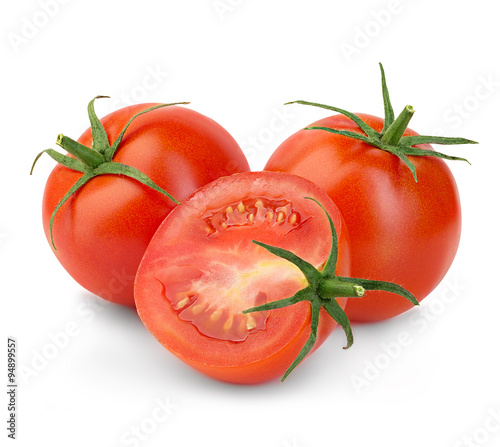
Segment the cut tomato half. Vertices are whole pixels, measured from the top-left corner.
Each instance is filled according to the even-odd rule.
[[[294,175],[268,172],[250,172],[223,177],[203,187],[174,209],[157,230],[140,265],[135,284],[135,299],[139,315],[150,332],[169,350],[189,365],[216,379],[238,383],[258,383],[282,376],[309,337],[310,310],[307,302],[275,310],[243,314],[245,309],[292,296],[309,284],[300,269],[290,262],[274,255],[252,240],[289,250],[319,269],[327,260],[332,242],[328,220],[323,210],[307,196],[320,202],[333,220],[337,233],[339,250],[336,274],[348,276],[350,267],[348,241],[342,217],[332,200],[312,182]],[[322,308],[315,350],[335,327],[335,322]],[[344,307],[347,299],[338,298],[339,304]]]

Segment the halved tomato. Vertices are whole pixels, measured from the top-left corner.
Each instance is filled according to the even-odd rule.
[[[318,187],[308,180],[290,174],[266,172],[249,172],[221,178],[203,187],[174,209],[157,230],[141,262],[135,281],[135,297],[138,314],[150,332],[169,350],[189,365],[216,379],[238,383],[258,383],[282,376],[304,346],[310,334],[311,312],[307,302],[301,302],[285,308],[243,314],[244,310],[266,303],[290,297],[308,285],[306,278],[296,265],[271,253],[263,247],[252,242],[257,241],[290,251],[320,269],[327,260],[332,242],[329,220],[322,209],[310,197],[320,202],[334,222],[338,238],[337,275],[348,275],[350,267],[348,241],[342,217],[332,200]],[[313,349],[317,348],[337,325],[323,307],[320,312],[317,339]],[[346,298],[335,298],[341,307],[345,307]]]

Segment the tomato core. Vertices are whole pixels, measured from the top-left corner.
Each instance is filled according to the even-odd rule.
[[[236,229],[251,226],[258,226],[265,222],[272,227],[278,233],[285,234],[294,229],[299,227],[309,217],[298,205],[294,205],[285,198],[268,199],[270,198],[254,196],[238,202],[232,203],[218,210],[209,210],[201,217],[207,224],[208,236],[215,236],[217,232]]]

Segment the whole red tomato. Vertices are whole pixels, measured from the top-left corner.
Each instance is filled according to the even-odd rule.
[[[458,159],[434,151],[428,143],[453,144],[474,142],[465,139],[421,136],[406,127],[414,111],[409,105],[395,121],[386,86],[384,73],[381,66],[386,115],[384,119],[365,114],[352,114],[341,109],[302,101],[297,102],[330,109],[342,113],[321,120],[296,133],[282,143],[273,154],[266,165],[265,170],[281,171],[299,175],[315,182],[333,199],[344,217],[351,240],[351,276],[392,281],[409,290],[420,301],[430,293],[444,277],[456,254],[461,232],[461,209],[457,186],[450,170],[440,158]],[[368,291],[363,299],[350,299],[346,307],[346,313],[352,321],[373,321],[386,319],[397,315],[412,307],[410,302],[396,295],[381,291]]]
[[[235,172],[248,171],[249,167],[242,151],[231,135],[213,120],[189,109],[172,105],[165,107],[153,104],[141,104],[123,108],[108,115],[99,122],[95,115],[92,100],[88,108],[92,126],[76,142],[60,135],[58,143],[77,158],[62,155],[52,150],[44,151],[60,162],[51,173],[47,181],[43,198],[43,222],[46,236],[60,262],[73,278],[85,288],[99,296],[113,302],[134,307],[133,284],[137,268],[149,242],[159,225],[176,204],[165,194],[167,192],[180,202],[198,188],[218,178]],[[86,182],[82,185],[77,184],[85,177]],[[114,148],[112,142],[119,142]]]

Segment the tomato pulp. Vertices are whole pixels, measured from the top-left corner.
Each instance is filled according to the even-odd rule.
[[[156,229],[175,205],[169,198],[133,179],[120,175],[105,174],[93,178],[69,198],[55,214],[52,231],[54,245],[53,250],[61,264],[78,283],[98,296],[119,304],[134,306],[133,284],[138,265]],[[134,119],[126,131],[112,161],[135,167],[178,200],[183,200],[197,189],[221,176],[250,169],[241,149],[228,132],[210,118],[183,107],[170,106],[150,111]],[[46,237],[51,244],[50,218],[56,206],[75,183],[82,177],[82,173],[58,164],[48,178],[43,199],[43,220]],[[131,117],[155,104],[142,104],[123,108],[103,117],[102,122],[110,143],[114,142]],[[77,140],[89,148],[92,144],[92,134],[90,128]]]
[[[338,254],[337,273],[349,275],[350,258],[346,229],[338,209],[325,193],[310,181],[289,174],[253,172],[223,177],[203,187],[173,210],[157,230],[141,262],[135,282],[135,297],[138,313],[148,330],[170,351],[192,367],[216,379],[237,383],[258,383],[282,376],[309,337],[310,311],[305,301],[276,310],[243,314],[244,310],[264,303],[290,297],[308,284],[305,277],[295,265],[270,253],[262,247],[252,242],[254,240],[289,250],[317,267],[321,267],[328,257],[331,244],[329,223],[323,211],[307,196],[318,200],[332,217],[338,236]],[[319,323],[317,348],[337,324],[322,308]],[[344,308],[346,300],[338,297],[339,304]]]

